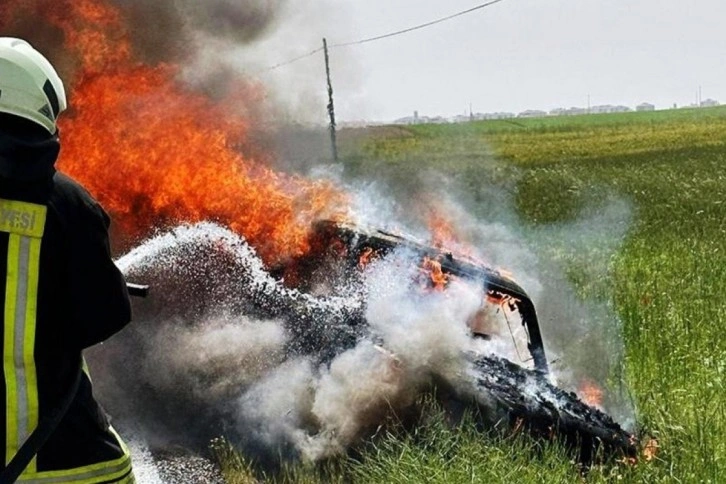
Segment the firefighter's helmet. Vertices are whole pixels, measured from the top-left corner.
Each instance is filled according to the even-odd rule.
[[[63,83],[56,71],[49,61],[26,41],[10,37],[0,37],[0,112],[17,116],[29,120],[42,126],[52,134],[56,133],[57,129],[56,122],[59,115],[68,107]]]

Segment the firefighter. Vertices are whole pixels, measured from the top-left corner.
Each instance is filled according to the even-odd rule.
[[[3,384],[0,390],[0,451],[6,472],[25,456],[28,462],[17,481],[23,483],[134,483],[128,449],[109,424],[108,417],[93,397],[90,377],[82,359],[82,350],[105,340],[123,328],[132,319],[125,280],[111,258],[108,235],[109,218],[100,205],[77,183],[53,168],[60,149],[57,118],[66,109],[66,98],[62,81],[49,61],[24,40],[0,36],[0,295],[4,300],[2,346]],[[2,474],[0,482],[9,482],[9,478]]]

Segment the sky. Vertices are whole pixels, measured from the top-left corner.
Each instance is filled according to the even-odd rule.
[[[450,116],[475,112],[520,112],[527,109],[549,110],[564,107],[611,104],[636,105],[646,101],[662,108],[694,104],[700,87],[702,99],[712,98],[726,104],[726,2],[719,0],[505,0],[500,3],[431,27],[376,42],[330,50],[331,70],[338,119],[345,121],[389,121],[418,112],[422,116]],[[396,31],[476,6],[482,0],[287,0],[278,19],[259,40],[239,48],[231,56],[245,74],[259,78],[292,120],[324,122],[326,98],[324,64],[322,52],[270,71],[265,68],[320,48],[324,36],[332,44],[361,39]]]

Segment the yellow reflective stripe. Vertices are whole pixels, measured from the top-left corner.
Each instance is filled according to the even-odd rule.
[[[82,354],[82,370],[83,372],[86,376],[91,384],[93,383],[90,373],[90,371],[84,356]]]
[[[14,360],[15,324],[16,303],[19,260],[20,237],[15,234],[10,234],[8,242],[7,267],[6,274],[6,292],[5,299],[3,353],[3,370],[5,381],[6,405],[6,437],[5,444],[6,448],[5,465],[7,465],[18,450],[17,439],[17,398],[17,386]]]
[[[36,368],[34,354],[37,312],[37,294],[42,236],[44,232],[47,210],[45,206],[23,202],[0,199],[0,231],[9,233],[8,243],[3,340],[3,372],[5,380],[6,412],[5,418],[6,424],[5,441],[6,453],[4,461],[6,465],[38,425],[39,411]],[[34,472],[37,466],[34,458],[24,472]]]
[[[14,323],[15,327],[14,334],[14,367],[16,378],[17,420],[17,443],[18,449],[29,435],[28,406],[27,391],[28,393],[27,374],[25,363],[24,344],[26,337],[26,318],[28,283],[29,257],[29,239],[22,235],[19,242],[18,261],[18,271],[16,291],[16,301]]]
[[[15,234],[38,238],[42,237],[44,230],[47,210],[46,206],[12,200],[0,199],[0,231]]]
[[[41,239],[27,237],[16,234],[10,234],[8,244],[8,268],[6,278],[6,286],[3,370],[6,382],[6,464],[10,460],[38,425],[38,403],[37,378],[34,355],[37,308],[37,294],[39,271]],[[34,458],[28,466],[25,472],[34,472],[36,463]]]
[[[108,430],[113,434],[116,439],[117,442],[120,446],[125,457],[126,456],[130,456],[130,452],[125,442],[119,435],[115,429],[110,424]]]
[[[118,459],[82,467],[58,471],[45,471],[32,474],[23,474],[18,481],[27,484],[92,484],[103,482],[118,480],[124,478],[131,473],[131,460],[129,455],[125,455]],[[122,481],[120,482],[134,482],[132,481]]]
[[[108,430],[113,434],[125,455],[113,460],[76,468],[56,471],[43,471],[21,476],[18,482],[22,482],[26,484],[92,484],[100,482],[106,482],[120,479],[119,484],[128,483],[133,484],[136,480],[131,472],[132,464],[129,451],[125,443],[111,425]]]
[[[36,366],[34,356],[37,315],[37,296],[40,267],[40,261],[41,239],[32,237],[29,241],[29,263],[27,285],[27,292],[25,318],[25,334],[23,348],[23,359],[25,370],[27,390],[27,418],[29,431],[27,437],[38,426],[39,418],[39,407]],[[36,471],[36,457],[34,457],[25,471],[31,473]]]
[[[132,473],[127,476],[127,477],[120,481],[119,480],[119,484],[135,484],[136,482],[135,477],[133,473]]]

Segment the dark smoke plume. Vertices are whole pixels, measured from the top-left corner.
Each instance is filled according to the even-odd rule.
[[[148,63],[192,61],[205,43],[214,40],[233,45],[248,43],[263,36],[277,20],[286,0],[96,0],[92,3],[115,6],[122,15],[123,28],[137,57],[142,61]],[[74,59],[70,57],[63,32],[47,20],[50,11],[56,18],[70,15],[74,10],[68,7],[70,0],[3,0],[0,6],[0,35],[20,37],[27,40],[48,57],[68,84],[72,84],[76,67]]]
[[[203,1],[189,0],[111,0],[127,15],[130,34],[136,51],[146,62],[175,61],[187,58],[195,53],[199,35],[239,44],[253,41],[265,33],[276,20],[285,0],[207,0]]]

